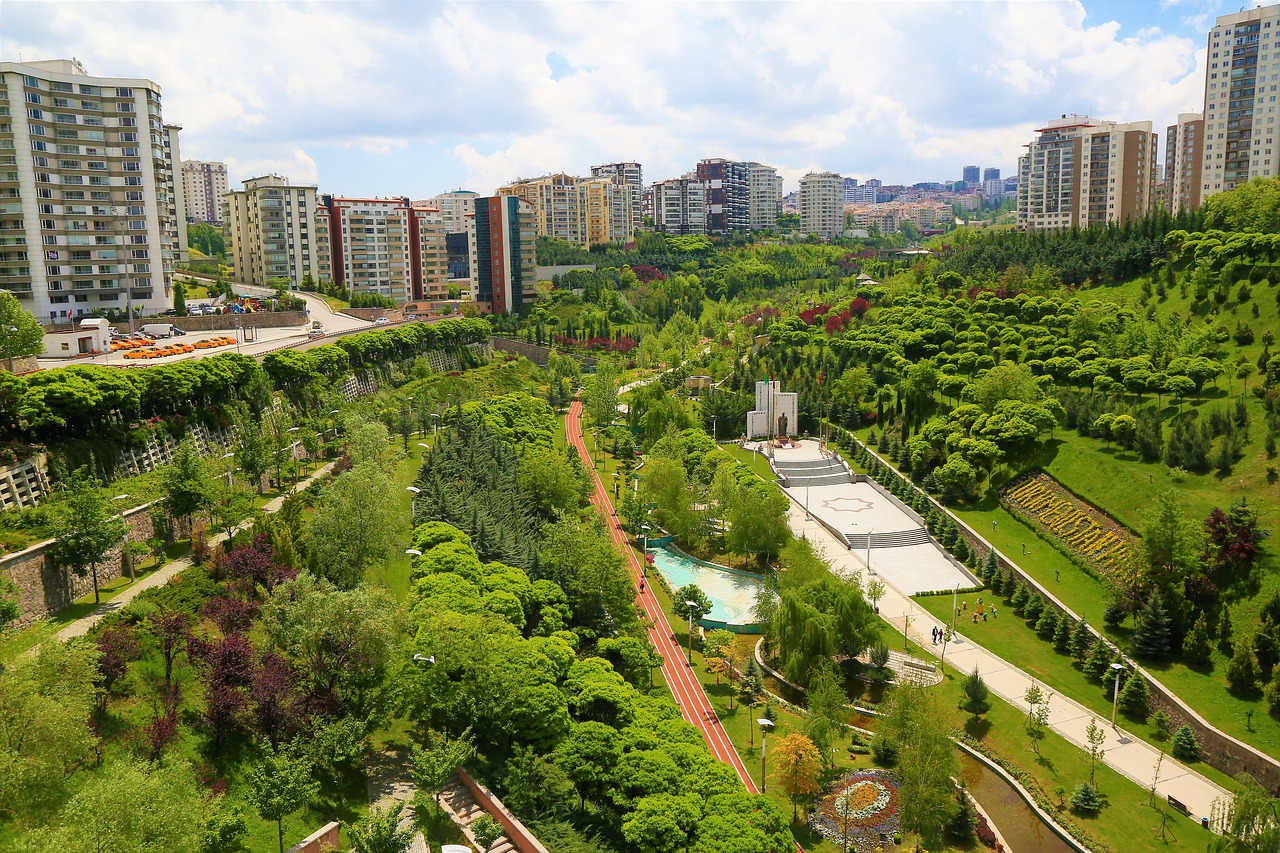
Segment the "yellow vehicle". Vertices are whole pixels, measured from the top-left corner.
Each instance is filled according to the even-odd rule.
[[[127,359],[148,359],[156,357],[159,353],[153,348],[137,348],[127,352],[123,357]]]
[[[201,339],[193,344],[195,349],[202,349],[215,348],[221,345],[220,341],[217,339]]]
[[[185,343],[176,343],[171,346],[178,348],[181,352],[186,353],[193,352],[195,348],[194,345]]]

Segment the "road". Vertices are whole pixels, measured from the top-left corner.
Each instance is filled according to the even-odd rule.
[[[712,754],[719,760],[732,766],[750,793],[758,793],[758,789],[729,738],[695,674],[686,662],[684,651],[677,643],[665,613],[649,585],[645,585],[636,600],[653,626],[649,630],[650,641],[663,657],[662,672],[685,719],[700,730]],[[580,400],[574,400],[566,416],[566,432],[569,441],[579,454],[583,463],[592,473],[594,488],[592,502],[604,514],[613,542],[628,558],[633,581],[639,581],[643,576],[641,565],[619,525],[606,489],[593,465],[583,439],[581,424],[582,404]]]

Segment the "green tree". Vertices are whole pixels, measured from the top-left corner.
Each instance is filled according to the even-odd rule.
[[[1252,638],[1246,638],[1235,646],[1234,652],[1226,667],[1225,675],[1231,690],[1236,693],[1249,694],[1256,692],[1260,675],[1254,656]]]
[[[967,699],[966,708],[973,713],[979,715],[985,712],[990,707],[987,701],[989,694],[989,690],[981,676],[975,663],[973,671],[967,675],[962,683],[962,688]]]
[[[89,726],[91,714],[97,706],[95,683],[99,675],[97,665],[99,654],[96,645],[82,640],[65,643],[43,642],[37,654],[20,656],[0,672],[0,816],[36,820],[58,806],[72,781],[74,771],[93,762],[98,741]]]
[[[405,853],[413,839],[414,833],[412,829],[400,830],[399,825],[404,806],[396,803],[393,807],[383,810],[372,807],[359,822],[351,825],[348,830],[352,846],[352,853]]]
[[[1096,720],[1091,718],[1086,731],[1086,740],[1089,745],[1090,763],[1090,773],[1089,784],[1094,786],[1097,763],[1103,755],[1103,745],[1105,741],[1105,730],[1097,724]]]
[[[614,770],[621,757],[621,748],[617,731],[606,724],[594,721],[573,723],[568,734],[555,749],[554,762],[567,773],[580,797],[580,809],[585,809],[585,800],[589,797],[596,798],[602,796],[613,780]]]
[[[757,556],[764,563],[776,558],[791,537],[787,521],[788,500],[778,488],[770,486],[766,488],[746,488],[741,491],[729,517],[728,544],[735,553],[747,556]]]
[[[1184,762],[1190,762],[1198,760],[1199,754],[1199,745],[1194,733],[1189,725],[1183,725],[1173,734],[1171,753],[1177,759]]]
[[[669,793],[657,793],[640,798],[622,825],[623,836],[631,849],[647,853],[663,853],[667,851],[686,850],[703,814],[696,797]]]
[[[245,406],[241,405],[232,410],[234,461],[260,495],[263,491],[263,479],[271,468],[271,453],[267,433],[262,424],[253,417]]]
[[[475,752],[471,729],[467,729],[454,739],[444,733],[429,731],[426,740],[426,746],[414,748],[412,755],[412,777],[419,791],[432,797],[437,813],[443,814],[440,803],[441,791],[450,776],[472,758]]]
[[[87,469],[80,469],[69,480],[64,498],[57,503],[54,509],[53,529],[55,540],[48,553],[55,563],[71,568],[76,575],[82,577],[91,572],[96,604],[100,601],[97,567],[111,547],[122,541],[125,530],[124,524],[113,511],[97,484],[89,475]]]
[[[173,296],[174,314],[179,317],[183,317],[187,316],[186,298],[186,280],[182,279],[175,279],[172,286]]]
[[[389,556],[397,545],[406,520],[399,515],[398,503],[387,498],[395,491],[389,470],[369,461],[341,474],[322,491],[318,506],[303,534],[303,543],[311,562],[318,572],[341,588],[352,589],[359,583],[370,565]]]
[[[823,661],[811,674],[807,696],[807,715],[804,726],[805,733],[817,748],[827,763],[834,764],[832,749],[834,744],[845,732],[846,713],[845,706],[847,698],[835,668],[829,661]]]
[[[899,772],[902,780],[899,791],[899,800],[904,827],[908,827],[927,840],[936,838],[949,815],[954,786],[951,780],[958,771],[950,729],[936,693],[927,689],[902,686],[891,692],[882,726],[884,730],[898,745]]]
[[[472,832],[481,853],[486,853],[490,848],[503,834],[501,826],[490,814],[484,812],[471,826]]]
[[[212,482],[206,461],[197,448],[194,439],[186,437],[179,444],[169,465],[163,469],[162,485],[166,507],[173,517],[188,519],[195,513],[207,507],[212,486]]]
[[[1211,825],[1215,833],[1209,838],[1208,853],[1259,853],[1280,850],[1280,798],[1272,796],[1248,774],[1241,774],[1237,777],[1240,787],[1232,798],[1215,801],[1212,811]]]
[[[585,398],[586,411],[593,425],[599,429],[609,425],[617,415],[617,408],[621,378],[620,366],[615,358],[604,358],[599,361],[595,373],[588,379]]]
[[[1134,653],[1140,658],[1151,661],[1163,660],[1167,656],[1170,645],[1170,629],[1168,617],[1164,609],[1160,592],[1153,592],[1139,614],[1133,640]]]
[[[1149,688],[1145,679],[1139,674],[1133,672],[1125,682],[1118,699],[1120,709],[1127,715],[1139,721],[1145,721],[1150,714],[1149,699]]]
[[[12,374],[12,359],[16,358],[41,354],[44,349],[44,331],[39,321],[29,312],[24,309],[15,295],[11,291],[0,291],[0,344],[3,348],[3,355],[6,359],[6,367]]]
[[[1203,665],[1209,662],[1212,650],[1212,640],[1206,622],[1204,613],[1200,613],[1193,624],[1191,630],[1183,637],[1182,649],[1184,657],[1191,663]]]
[[[277,823],[279,853],[284,853],[283,836],[283,820],[313,800],[320,790],[319,782],[315,779],[311,759],[293,747],[285,746],[268,752],[261,761],[249,768],[245,776],[245,797],[263,819]]]

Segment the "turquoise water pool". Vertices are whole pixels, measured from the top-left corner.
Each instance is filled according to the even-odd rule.
[[[665,547],[651,548],[655,567],[663,576],[672,590],[691,583],[696,584],[710,599],[713,606],[711,612],[702,620],[702,624],[721,623],[729,625],[748,625],[756,623],[752,613],[757,590],[762,586],[764,580],[760,576],[715,567],[698,562],[679,552]]]

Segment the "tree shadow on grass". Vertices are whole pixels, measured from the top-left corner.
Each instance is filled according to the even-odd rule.
[[[965,721],[964,727],[965,733],[979,741],[983,741],[992,728],[992,723],[984,717],[975,715],[970,717]]]

